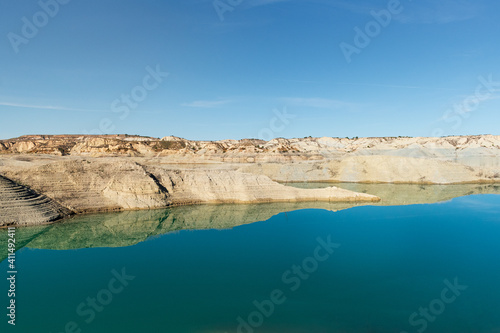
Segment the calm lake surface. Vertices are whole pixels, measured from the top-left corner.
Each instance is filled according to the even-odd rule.
[[[432,187],[410,186],[402,187],[365,185],[385,198],[386,204],[351,207],[347,205],[322,203],[301,204],[230,205],[183,207],[165,210],[82,216],[61,224],[16,229],[17,250],[16,327],[7,326],[7,261],[3,252],[0,257],[2,316],[2,332],[194,332],[220,333],[225,332],[450,332],[500,332],[500,197],[493,186]],[[6,253],[6,231],[0,231],[0,249]],[[470,195],[451,199],[454,195]],[[421,203],[427,199],[436,203]]]

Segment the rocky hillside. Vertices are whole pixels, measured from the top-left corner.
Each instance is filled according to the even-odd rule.
[[[192,141],[172,136],[160,139],[156,138],[124,135],[100,135],[96,136],[76,135],[33,135],[0,141],[0,154],[49,154],[63,156],[142,156],[146,157],[157,156],[170,156],[174,159],[193,158],[216,161],[233,162],[266,162],[320,160],[335,158],[347,155],[388,155],[418,158],[428,158],[433,157],[473,163],[472,158],[478,156],[497,157],[500,149],[500,136],[487,135],[471,136],[454,136],[439,138],[382,137],[378,138],[335,138],[327,137],[319,138],[285,139],[281,138],[265,141],[254,139],[210,141]]]
[[[8,156],[14,154],[39,154],[65,156],[104,157],[116,156],[129,157],[162,158],[161,163],[179,163],[198,164],[209,163],[260,164],[277,163],[288,166],[277,173],[268,168],[255,167],[245,168],[247,172],[265,174],[276,180],[291,181],[315,180],[330,181],[420,182],[439,183],[470,182],[478,181],[485,182],[500,181],[500,136],[489,135],[435,138],[384,137],[378,138],[330,138],[274,139],[268,142],[255,139],[211,141],[191,141],[171,136],[160,139],[156,138],[122,135],[81,136],[73,135],[44,136],[37,135],[0,141],[0,156]],[[300,169],[300,175],[292,175],[286,168]],[[451,177],[436,176],[432,174],[436,171],[441,174],[457,174]],[[388,176],[377,176],[384,171]],[[319,163],[315,162],[333,162],[338,164]],[[277,166],[270,166],[274,171]],[[314,162],[313,167],[308,162]],[[297,168],[297,163],[303,164]]]

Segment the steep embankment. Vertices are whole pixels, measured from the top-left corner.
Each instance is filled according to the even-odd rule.
[[[135,163],[124,161],[108,162],[110,161],[94,162],[80,159],[65,161],[55,162],[39,166],[19,168],[9,171],[4,171],[4,175],[56,200],[66,207],[77,213],[83,213],[105,211],[111,211],[127,209],[143,209],[164,207],[170,204],[167,194],[161,191],[154,180],[145,172],[143,167]]]
[[[71,211],[62,207],[51,199],[28,188],[20,185],[10,180],[0,176],[0,227],[12,225],[26,225],[51,222],[70,215]]]
[[[321,189],[299,189],[281,185],[262,175],[256,175],[229,170],[193,170],[165,169],[160,167],[146,166],[123,158],[99,159],[79,159],[49,160],[42,164],[26,162],[22,164],[15,163],[11,166],[3,166],[2,171],[5,176],[48,196],[77,213],[159,208],[178,205],[205,203],[238,203],[316,201],[344,202],[359,201],[375,201],[380,200],[375,196],[332,187]]]
[[[367,194],[358,193],[334,187],[319,189],[301,189],[285,186],[272,181],[268,176],[258,175],[229,170],[168,170],[157,167],[148,167],[147,170],[154,175],[170,194],[174,204],[199,203],[250,203],[273,202],[314,201],[346,202],[357,201],[378,201],[377,197]]]

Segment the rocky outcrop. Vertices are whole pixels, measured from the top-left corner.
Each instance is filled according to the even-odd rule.
[[[71,211],[62,207],[51,199],[34,191],[29,188],[20,185],[4,177],[0,176],[0,227],[15,225],[28,225],[51,222],[62,218],[71,215]]]

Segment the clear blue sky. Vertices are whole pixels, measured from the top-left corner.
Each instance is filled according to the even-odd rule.
[[[383,1],[289,0],[218,0],[216,11],[213,0],[62,0],[57,12],[53,0],[42,0],[46,9],[34,0],[0,0],[0,116],[0,139],[29,134],[127,133],[159,137],[173,135],[194,139],[255,138],[321,136],[413,136],[487,134],[500,134],[500,2],[492,0],[400,0]],[[293,117],[280,119],[275,114],[284,110]],[[156,79],[148,73],[158,69],[161,73]],[[367,28],[370,36],[355,37],[360,29],[365,35]],[[346,47],[351,53],[349,63],[345,58]],[[372,11],[380,14],[378,24]]]

